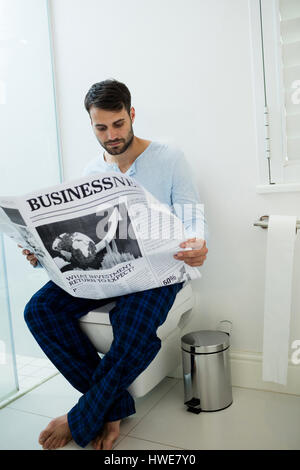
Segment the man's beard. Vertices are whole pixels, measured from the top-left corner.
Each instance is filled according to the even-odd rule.
[[[125,143],[121,141],[119,145],[120,146],[113,147],[106,145],[99,140],[99,142],[104,149],[111,155],[119,155],[125,152],[133,142],[134,135],[132,127],[131,126],[131,130],[130,130],[126,140]]]

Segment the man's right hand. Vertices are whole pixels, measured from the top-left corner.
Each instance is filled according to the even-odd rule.
[[[38,262],[38,260],[35,255],[28,250],[27,249],[23,249],[22,252],[22,254],[26,256],[27,260],[29,261],[31,265],[36,266]],[[22,248],[23,248],[22,246],[18,244],[19,247]]]

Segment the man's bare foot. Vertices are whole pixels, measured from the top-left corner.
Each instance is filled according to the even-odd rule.
[[[72,438],[71,432],[68,424],[67,415],[63,415],[51,421],[47,427],[40,434],[39,438],[39,442],[43,447],[43,449],[56,449],[65,446]]]
[[[92,441],[92,445],[95,450],[111,450],[114,443],[117,439],[120,433],[120,424],[121,420],[110,422],[105,423],[99,435]]]

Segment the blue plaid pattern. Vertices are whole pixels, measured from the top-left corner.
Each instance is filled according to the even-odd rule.
[[[84,447],[97,436],[105,422],[119,420],[136,412],[133,398],[126,390],[135,379],[152,361],[161,347],[161,342],[156,333],[157,329],[165,320],[183,283],[151,289],[118,297],[97,300],[76,298],[70,295],[50,280],[27,303],[24,314],[26,323],[41,348],[56,367],[72,385],[83,394],[76,405],[68,412],[68,421],[72,436],[77,444]],[[114,337],[111,347],[107,354],[101,359],[93,345],[80,328],[78,319],[92,310],[112,301],[117,303],[109,314]]]

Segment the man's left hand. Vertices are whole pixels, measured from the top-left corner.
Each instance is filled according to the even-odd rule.
[[[179,246],[182,248],[191,248],[193,250],[181,251],[174,255],[175,259],[184,261],[187,264],[193,267],[202,266],[206,258],[206,254],[209,252],[206,246],[206,241],[202,239],[195,238],[191,238],[183,242]]]

